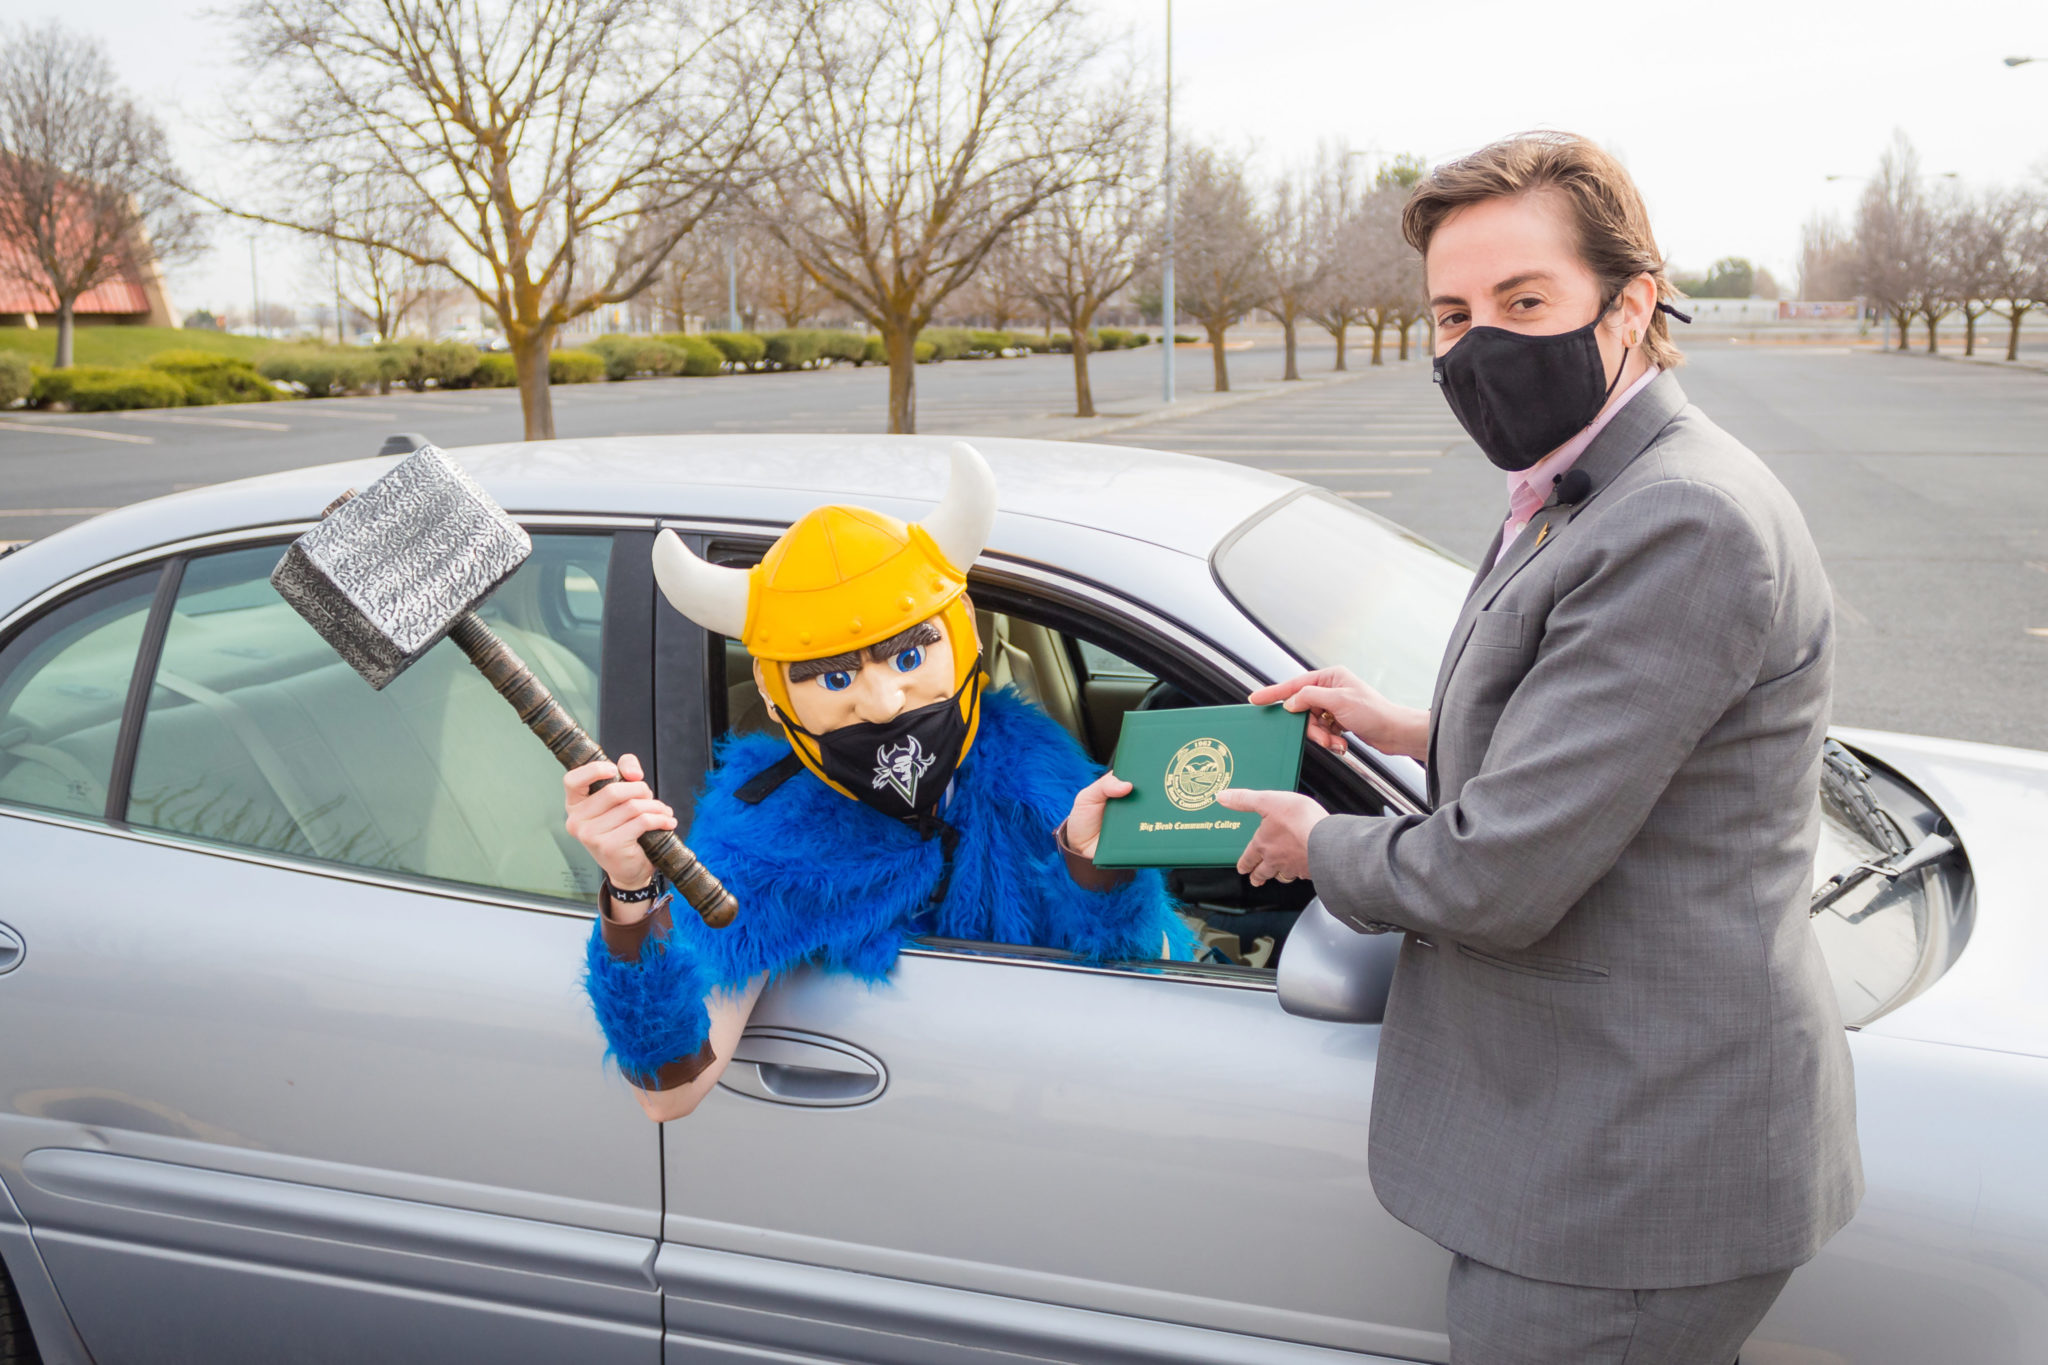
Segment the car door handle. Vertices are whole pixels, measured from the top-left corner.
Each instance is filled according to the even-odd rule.
[[[863,1104],[880,1097],[887,1085],[887,1072],[881,1061],[864,1050],[840,1040],[791,1030],[761,1026],[745,1030],[719,1083],[723,1087],[757,1099],[808,1107],[839,1107]]]
[[[0,974],[4,974],[19,966],[25,957],[25,945],[20,935],[8,925],[0,922]]]

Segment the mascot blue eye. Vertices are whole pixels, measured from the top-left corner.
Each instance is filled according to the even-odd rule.
[[[844,670],[839,670],[820,675],[820,681],[827,691],[844,691],[851,686],[853,679],[852,672]]]
[[[924,653],[922,647],[913,647],[903,651],[896,656],[895,664],[899,671],[905,673],[916,670],[924,662]]]

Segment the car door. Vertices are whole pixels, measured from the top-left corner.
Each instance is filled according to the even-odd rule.
[[[578,980],[595,873],[562,831],[559,767],[451,645],[441,645],[382,692],[371,692],[277,597],[266,580],[282,542],[195,547],[83,596],[0,646],[0,915],[23,949],[0,994],[0,1168],[79,1336],[100,1361],[656,1361],[660,1300],[651,1273],[660,1206],[657,1138],[621,1083],[607,1074]],[[568,706],[621,744],[646,742],[646,535],[615,557],[610,533],[536,528],[534,555],[484,612]]]
[[[745,1361],[771,1353],[838,1361],[1296,1361],[1442,1358],[1444,1253],[1383,1213],[1366,1179],[1366,1130],[1378,1028],[1295,1019],[1279,1010],[1269,969],[1181,964],[1084,965],[1055,952],[931,942],[904,954],[884,987],[802,970],[765,992],[722,1084],[689,1118],[665,1125],[667,1208],[658,1274],[665,1294],[670,1361]],[[706,671],[700,666],[663,683],[664,709]],[[1116,630],[1143,633],[1146,614],[1128,606]],[[1032,595],[1042,605],[1058,590],[1041,582]],[[977,584],[978,607],[1003,600]]]

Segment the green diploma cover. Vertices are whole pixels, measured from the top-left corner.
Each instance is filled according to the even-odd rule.
[[[1234,867],[1259,825],[1261,816],[1224,809],[1213,800],[1224,787],[1293,791],[1298,783],[1307,716],[1278,706],[1238,705],[1130,712],[1124,716],[1112,770],[1136,789],[1128,796],[1108,802],[1094,862],[1102,867]]]

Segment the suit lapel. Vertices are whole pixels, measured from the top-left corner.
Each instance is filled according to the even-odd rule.
[[[1561,507],[1552,495],[1512,544],[1501,550],[1501,533],[1497,531],[1487,556],[1488,567],[1478,571],[1453,630],[1432,698],[1427,770],[1430,804],[1435,805],[1438,790],[1436,744],[1441,706],[1451,677],[1467,645],[1479,615],[1529,562],[1564,535],[1570,522],[1666,428],[1688,401],[1672,373],[1666,370],[1616,413],[1574,465],[1591,477],[1593,493],[1573,506]]]

